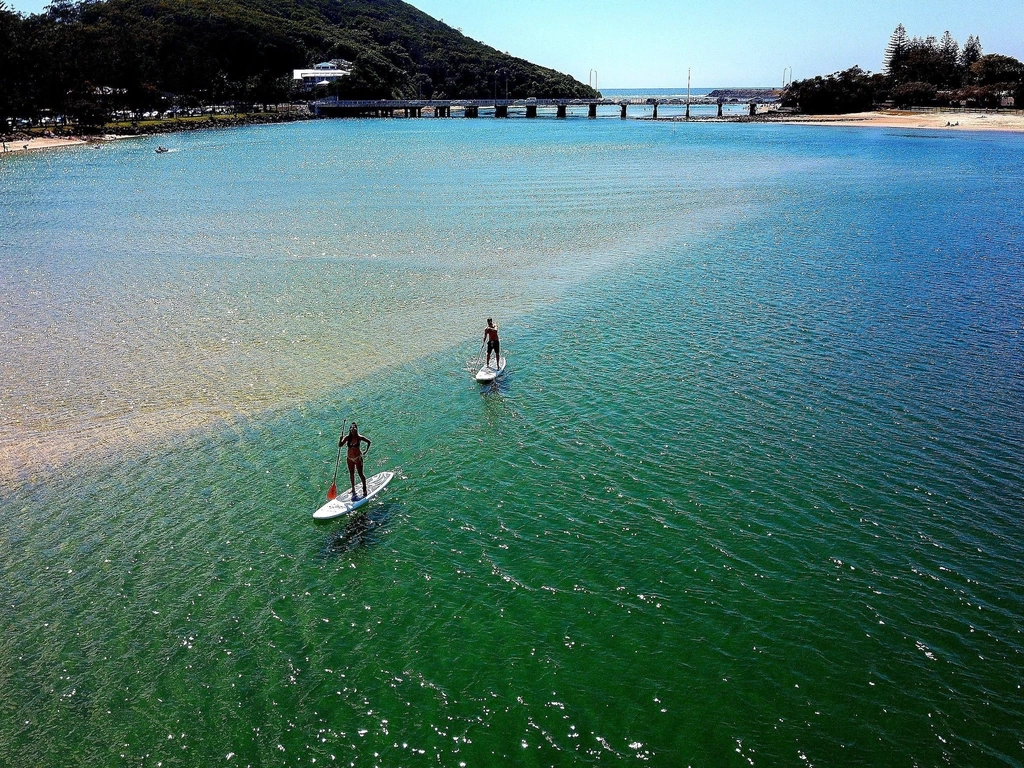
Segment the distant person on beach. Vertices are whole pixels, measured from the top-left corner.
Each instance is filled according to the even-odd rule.
[[[494,326],[492,318],[487,318],[487,326],[484,330],[483,335],[483,342],[486,343],[486,365],[490,366],[490,357],[493,350],[496,361],[495,366],[500,368],[500,344],[498,334],[498,329]]]
[[[347,434],[342,436],[339,441],[339,449],[347,445],[347,463],[349,471],[352,490],[352,500],[355,501],[359,498],[356,494],[355,485],[355,475],[356,469],[362,482],[363,496],[367,495],[366,480],[363,469],[363,457],[370,448],[371,440],[359,434],[357,424],[353,422]],[[365,452],[360,449],[361,441],[366,443]]]

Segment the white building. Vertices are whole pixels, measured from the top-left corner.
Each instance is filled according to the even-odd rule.
[[[337,59],[326,62],[318,63],[311,69],[293,69],[293,80],[296,85],[309,90],[316,85],[324,85],[332,83],[345,76],[351,75],[352,63],[342,59]]]

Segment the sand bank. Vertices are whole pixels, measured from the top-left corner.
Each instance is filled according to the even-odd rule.
[[[1024,132],[1024,113],[945,112],[874,111],[839,115],[791,116],[771,116],[771,122],[780,122],[819,125],[835,125],[915,129],[935,129],[951,131],[999,131]]]

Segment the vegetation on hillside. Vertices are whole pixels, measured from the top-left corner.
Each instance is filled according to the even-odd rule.
[[[878,104],[889,102],[898,107],[921,106],[953,106],[998,107],[1008,98],[1013,98],[1018,108],[1024,105],[1024,64],[1014,58],[998,54],[984,54],[978,37],[970,36],[962,48],[947,30],[941,39],[910,37],[901,23],[894,32],[886,48],[883,73],[873,74],[855,66],[843,72],[792,82],[783,96],[783,106],[795,107],[808,114],[835,114],[868,110]]]
[[[14,12],[0,1],[0,120],[60,114],[89,125],[98,125],[115,112],[133,112],[225,103],[271,104],[291,98],[291,71],[333,58],[353,62],[352,74],[331,87],[331,94],[346,98],[469,98],[508,93],[509,97],[589,97],[597,93],[571,77],[508,55],[467,37],[400,0],[54,0],[43,13],[27,16]]]

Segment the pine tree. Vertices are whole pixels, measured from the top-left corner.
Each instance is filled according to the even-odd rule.
[[[966,41],[962,50],[960,64],[966,69],[981,58],[982,54],[982,49],[979,38],[971,34]]]
[[[885,53],[883,67],[884,71],[889,75],[893,74],[894,69],[898,69],[899,65],[904,58],[910,41],[905,28],[900,22],[894,31],[887,46]]]
[[[943,57],[949,64],[955,66],[959,61],[960,50],[958,42],[952,36],[948,29],[943,35],[939,44]]]
[[[947,29],[939,43],[939,51],[942,69],[941,78],[943,86],[952,87],[959,85],[962,79],[960,68],[960,46]]]

